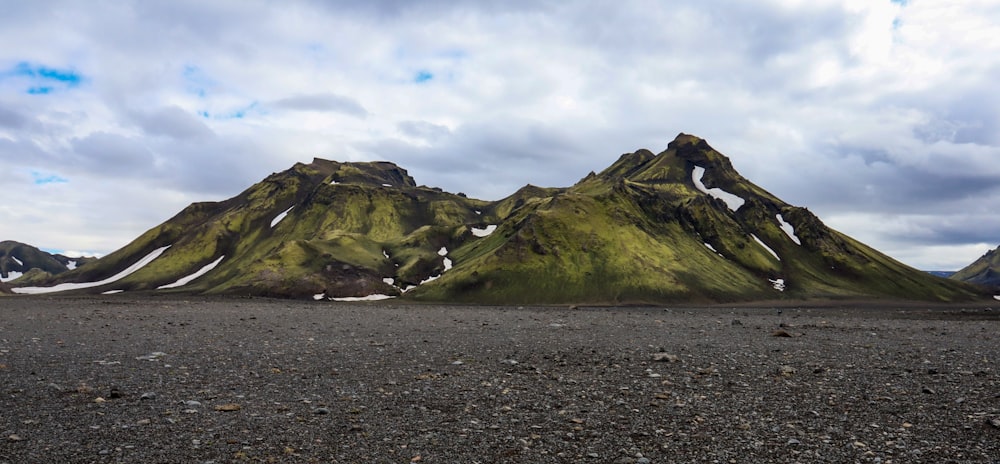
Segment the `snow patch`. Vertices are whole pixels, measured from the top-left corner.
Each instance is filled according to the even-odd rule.
[[[326,298],[326,297],[325,293],[319,293],[321,294],[317,294],[313,295],[313,299],[317,301],[321,300]]]
[[[789,237],[792,240],[798,245],[802,245],[800,240],[795,233],[794,228],[792,225],[784,220],[781,214],[777,214],[776,218],[781,228]]]
[[[476,213],[474,214],[481,215],[482,213],[482,211],[478,210],[473,211]]]
[[[110,290],[100,293],[103,295],[108,295],[122,293],[124,292],[124,290],[118,289],[114,290]]]
[[[77,264],[78,262],[74,260],[69,260],[66,265],[69,270],[73,270],[77,268]]]
[[[382,252],[383,256],[387,259],[390,259],[390,255],[388,254],[386,250],[383,249]]]
[[[12,255],[10,256],[18,265],[22,266],[24,265],[23,262],[16,257]]]
[[[283,220],[294,207],[294,205],[279,214],[271,221],[270,226],[272,228],[276,226],[279,222]]]
[[[701,180],[705,172],[705,168],[699,166],[695,166],[692,172],[692,180],[698,190],[715,198],[720,199],[725,202],[732,211],[738,210],[746,201],[738,196],[725,191],[719,188],[713,188],[709,189],[703,184]]]
[[[996,295],[995,294],[994,299],[999,300],[1000,300],[1000,295]]]
[[[15,293],[32,294],[38,294],[59,292],[63,291],[95,287],[111,283],[121,279],[135,272],[144,267],[157,258],[171,246],[169,245],[154,250],[144,257],[124,270],[113,276],[96,282],[80,283],[65,283],[50,287],[21,287],[12,289]]]
[[[453,266],[453,261],[446,257],[448,253],[448,249],[446,247],[442,247],[438,250],[437,254],[444,257],[443,261],[444,267],[444,271],[450,270]],[[426,283],[434,281],[441,277],[441,273],[437,275],[431,276],[419,282],[416,286],[412,285],[408,286],[404,289],[400,290],[405,293],[417,287]]]
[[[726,257],[719,252],[710,244],[706,242],[703,244],[709,249],[715,253],[719,256],[723,258],[725,258]]]
[[[214,261],[204,266],[194,273],[178,280],[176,282],[158,287],[158,289],[164,289],[180,287],[194,280],[215,268],[225,257],[224,254]]]
[[[382,279],[385,284],[392,286],[394,285],[394,278],[388,277]]]
[[[395,298],[396,297],[388,295],[380,294],[374,294],[361,297],[346,297],[330,298],[334,301],[345,302],[368,301],[376,301]]]
[[[785,290],[785,284],[784,279],[778,278],[780,279],[768,279],[774,289],[780,292],[786,291]]]
[[[387,183],[382,183],[384,184],[380,184],[384,187],[392,187],[392,185]]]
[[[5,277],[0,276],[0,282],[5,282],[14,280],[22,276],[23,274],[22,272],[14,271],[8,271],[8,277],[4,278]]]
[[[497,225],[487,225],[485,229],[474,228],[476,227],[471,228],[472,234],[476,237],[485,237],[491,234],[497,229]]]
[[[332,182],[331,180],[331,185],[338,185],[339,183],[338,181],[334,180]]]
[[[751,234],[751,236],[758,244],[764,248],[779,261],[781,261],[781,259],[775,251],[767,245],[754,234]]]

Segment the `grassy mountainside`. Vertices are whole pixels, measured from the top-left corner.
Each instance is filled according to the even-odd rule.
[[[28,284],[48,279],[55,275],[68,271],[71,267],[75,268],[96,260],[96,258],[88,257],[72,258],[59,254],[51,254],[33,246],[15,241],[1,241],[0,246],[0,276],[4,279],[11,279],[17,273],[22,275],[16,280],[20,284]]]
[[[988,252],[971,264],[955,273],[950,278],[956,280],[976,284],[996,289],[1000,289],[1000,247]]]
[[[646,150],[624,155],[601,173],[592,173],[570,188],[525,187],[500,201],[486,202],[417,185],[406,171],[391,163],[341,163],[318,159],[272,175],[230,200],[195,204],[95,264],[52,278],[48,283],[98,281],[121,271],[155,250],[170,246],[150,264],[117,281],[85,291],[152,290],[176,282],[168,292],[231,293],[303,298],[385,296],[428,301],[456,301],[486,303],[635,303],[740,301],[783,298],[874,297],[953,301],[979,297],[974,287],[916,271],[826,226],[807,209],[789,205],[739,175],[727,158],[697,137],[681,134],[659,155]],[[177,281],[202,269],[208,271],[191,281]]]

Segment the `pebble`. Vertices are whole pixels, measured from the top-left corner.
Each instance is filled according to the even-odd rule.
[[[16,442],[17,442],[25,440],[20,436],[16,434],[12,434],[7,437],[7,441]]]
[[[660,362],[666,362],[675,363],[680,361],[679,357],[673,354],[662,352],[653,353],[651,357],[653,361]]]
[[[325,407],[319,407],[312,410],[312,413],[318,415],[323,415],[330,414],[331,410]]]
[[[140,400],[154,400],[157,398],[157,394],[153,392],[145,392],[147,393],[143,393],[140,397]]]
[[[788,440],[787,445],[800,445],[801,443],[800,441],[794,438],[792,438]]]

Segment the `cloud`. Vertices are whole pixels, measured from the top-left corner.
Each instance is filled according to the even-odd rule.
[[[201,139],[211,137],[215,134],[210,128],[187,111],[177,106],[168,106],[149,113],[141,112],[134,112],[132,116],[145,133],[154,136],[165,136],[177,139]]]
[[[271,102],[268,106],[278,109],[298,111],[337,112],[362,118],[368,116],[368,111],[359,103],[355,100],[347,97],[331,94],[312,94],[310,95],[298,95],[279,99]]]
[[[58,1],[7,5],[0,23],[0,170],[25,173],[16,182],[37,195],[13,197],[1,207],[0,236],[28,233],[51,248],[111,251],[194,201],[225,199],[271,173],[317,156],[346,161],[381,159],[398,162],[422,183],[489,199],[508,195],[525,183],[562,187],[640,147],[660,152],[678,131],[696,134],[730,157],[741,174],[790,203],[809,207],[828,223],[915,266],[940,268],[980,256],[982,242],[1000,242],[993,219],[1000,216],[1000,94],[994,90],[1000,78],[1000,13],[989,1],[935,2],[826,0],[696,1],[600,0],[588,3],[520,0],[499,2],[301,0],[248,6],[241,1],[126,2],[112,6]],[[34,189],[30,171],[61,175],[72,183]],[[86,185],[74,198],[58,197],[57,190]]]
[[[22,114],[7,107],[0,101],[0,127],[5,127],[11,129],[18,129],[22,128],[27,124],[28,118]]]

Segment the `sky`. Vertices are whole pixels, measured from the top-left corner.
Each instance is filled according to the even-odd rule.
[[[69,253],[108,254],[174,215],[191,202],[228,199],[270,174],[317,157],[341,161],[389,160],[403,166],[419,183],[487,200],[500,199],[524,185],[567,186],[642,147],[660,153],[679,132],[695,134],[729,157],[740,174],[791,204],[807,207],[827,224],[917,268],[956,271],[1000,243],[1000,4],[994,0],[789,0],[437,1],[205,0],[36,1],[0,0],[0,195],[0,238]]]

